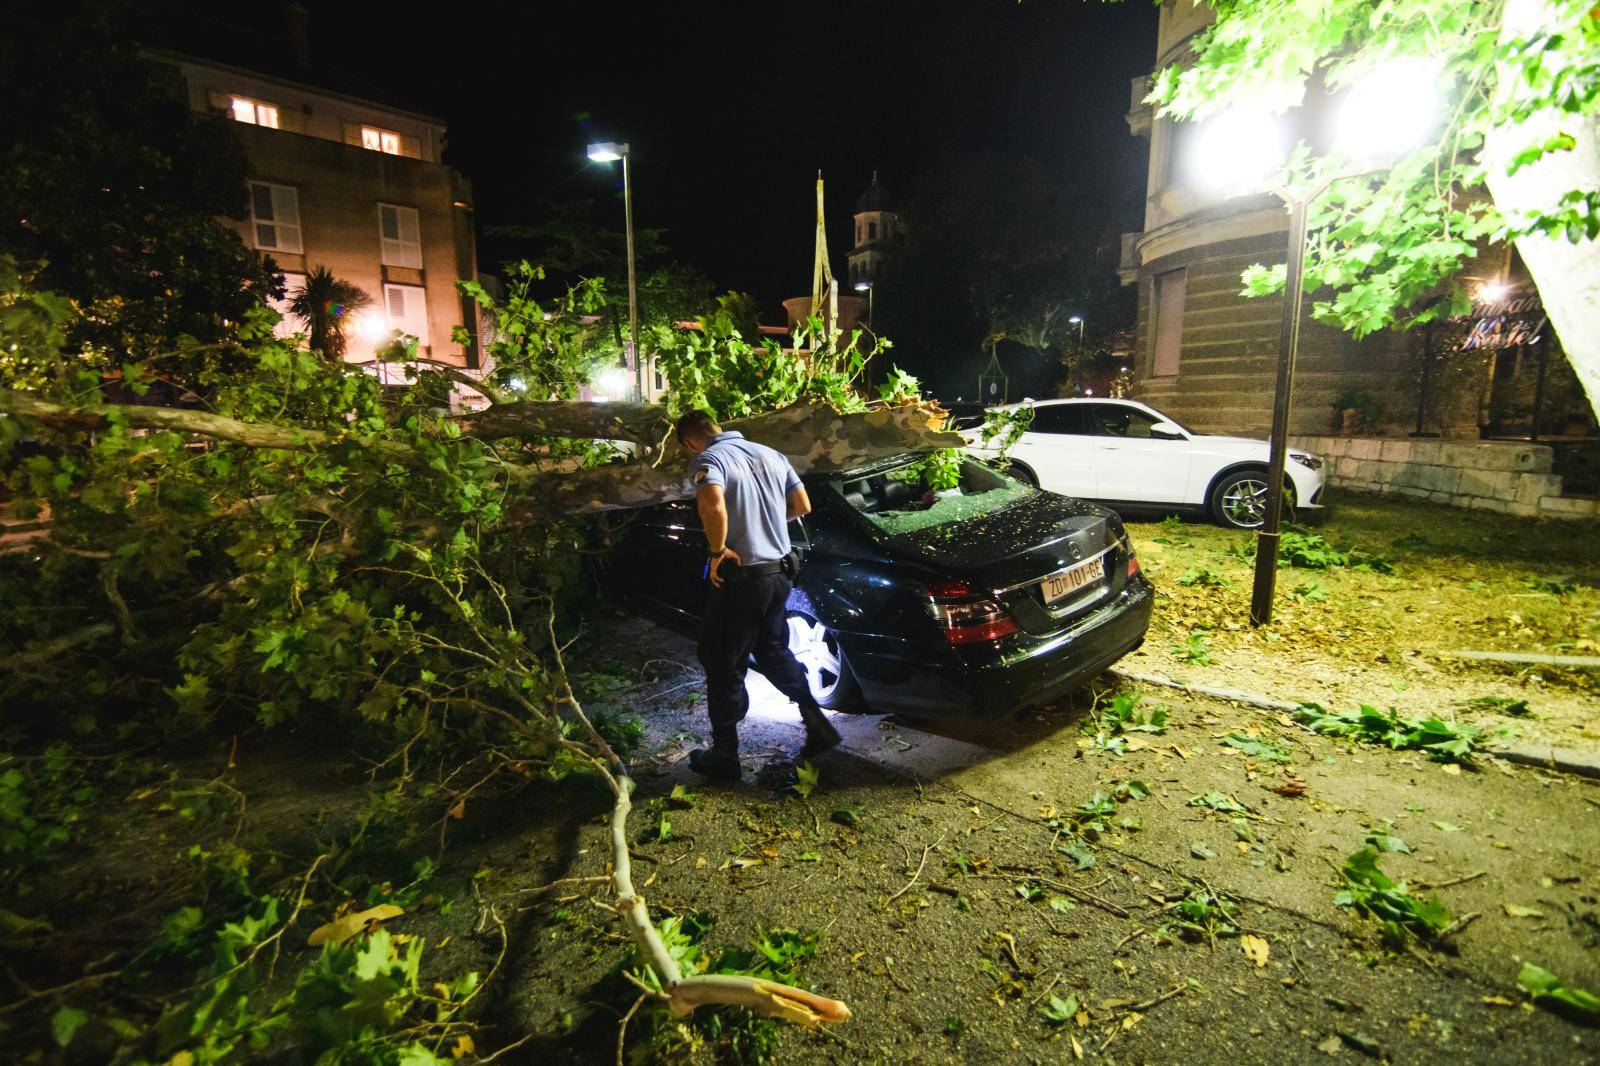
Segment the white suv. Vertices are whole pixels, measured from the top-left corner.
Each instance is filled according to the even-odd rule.
[[[1009,405],[1002,409],[1033,406],[1032,425],[1009,453],[1016,473],[1042,488],[1066,495],[1100,501],[1115,509],[1208,512],[1219,523],[1244,530],[1262,525],[1267,497],[1268,442],[1255,439],[1195,434],[1146,404],[1130,400],[1083,398],[1050,400]],[[1289,503],[1299,511],[1319,508],[1324,481],[1321,458],[1291,449],[1284,470]],[[983,446],[977,427],[963,431],[976,455],[995,454]]]

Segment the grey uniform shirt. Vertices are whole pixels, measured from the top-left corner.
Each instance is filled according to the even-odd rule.
[[[789,459],[774,449],[746,440],[738,431],[726,431],[713,437],[707,448],[691,460],[687,471],[696,491],[705,484],[722,486],[728,518],[727,545],[737,552],[744,564],[776,561],[789,553],[791,544],[787,528],[787,495],[803,486]]]

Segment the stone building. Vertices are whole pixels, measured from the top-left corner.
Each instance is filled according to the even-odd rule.
[[[348,360],[370,364],[376,350],[402,332],[419,338],[419,357],[469,367],[478,366],[478,351],[451,338],[454,328],[467,323],[476,337],[477,308],[457,293],[455,280],[477,276],[471,183],[441,160],[447,131],[443,120],[414,110],[325,66],[313,65],[303,10],[291,4],[286,46],[236,58],[240,65],[173,51],[147,50],[147,59],[173,70],[192,110],[230,124],[248,156],[250,215],[246,221],[231,221],[248,245],[272,257],[284,274],[288,293],[301,287],[309,270],[321,266],[364,290],[373,300],[349,332]],[[301,331],[298,323],[287,321],[279,328],[286,333]]]
[[[899,217],[888,194],[879,183],[878,174],[874,171],[868,188],[861,193],[855,203],[853,245],[848,257],[848,286],[857,291],[869,291],[880,275],[883,261],[900,225]]]
[[[1304,300],[1289,433],[1331,454],[1333,483],[1523,514],[1571,514],[1569,502],[1542,504],[1544,498],[1595,490],[1595,432],[1586,404],[1571,404],[1570,371],[1541,315],[1506,316],[1507,293],[1537,307],[1537,297],[1513,258],[1497,252],[1470,265],[1465,278],[1480,302],[1470,317],[1426,329],[1374,333],[1361,340],[1312,319],[1313,293]],[[1148,78],[1133,79],[1128,125],[1150,143],[1144,230],[1123,235],[1118,272],[1123,284],[1137,286],[1137,325],[1130,392],[1201,432],[1265,436],[1270,426],[1283,296],[1242,298],[1240,274],[1251,265],[1285,262],[1288,221],[1284,204],[1270,193],[1224,199],[1193,179],[1196,125],[1159,116],[1146,102]],[[1192,37],[1212,21],[1212,7],[1192,0],[1166,0],[1160,10],[1155,69],[1184,61]],[[1479,462],[1502,477],[1475,478],[1400,471]],[[1370,442],[1357,446],[1326,443],[1354,436]],[[1442,446],[1452,440],[1472,441],[1472,448]],[[1512,472],[1528,477],[1511,486]]]

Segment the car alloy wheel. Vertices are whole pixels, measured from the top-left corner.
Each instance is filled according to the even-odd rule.
[[[789,648],[804,672],[810,690],[819,705],[828,709],[843,709],[855,702],[856,686],[853,674],[845,660],[836,636],[824,625],[810,616],[795,611],[788,614]]]
[[[1238,528],[1257,528],[1263,524],[1268,496],[1268,486],[1265,481],[1252,476],[1233,480],[1223,493],[1221,501],[1221,509],[1227,522]]]

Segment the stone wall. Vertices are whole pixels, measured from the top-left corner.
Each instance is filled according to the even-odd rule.
[[[1515,442],[1467,441],[1413,438],[1386,439],[1357,437],[1299,436],[1290,438],[1291,446],[1323,456],[1330,485],[1370,492],[1401,495],[1453,506],[1533,517],[1569,518],[1600,517],[1600,500],[1561,496],[1561,478],[1552,473],[1552,451],[1548,446]]]

